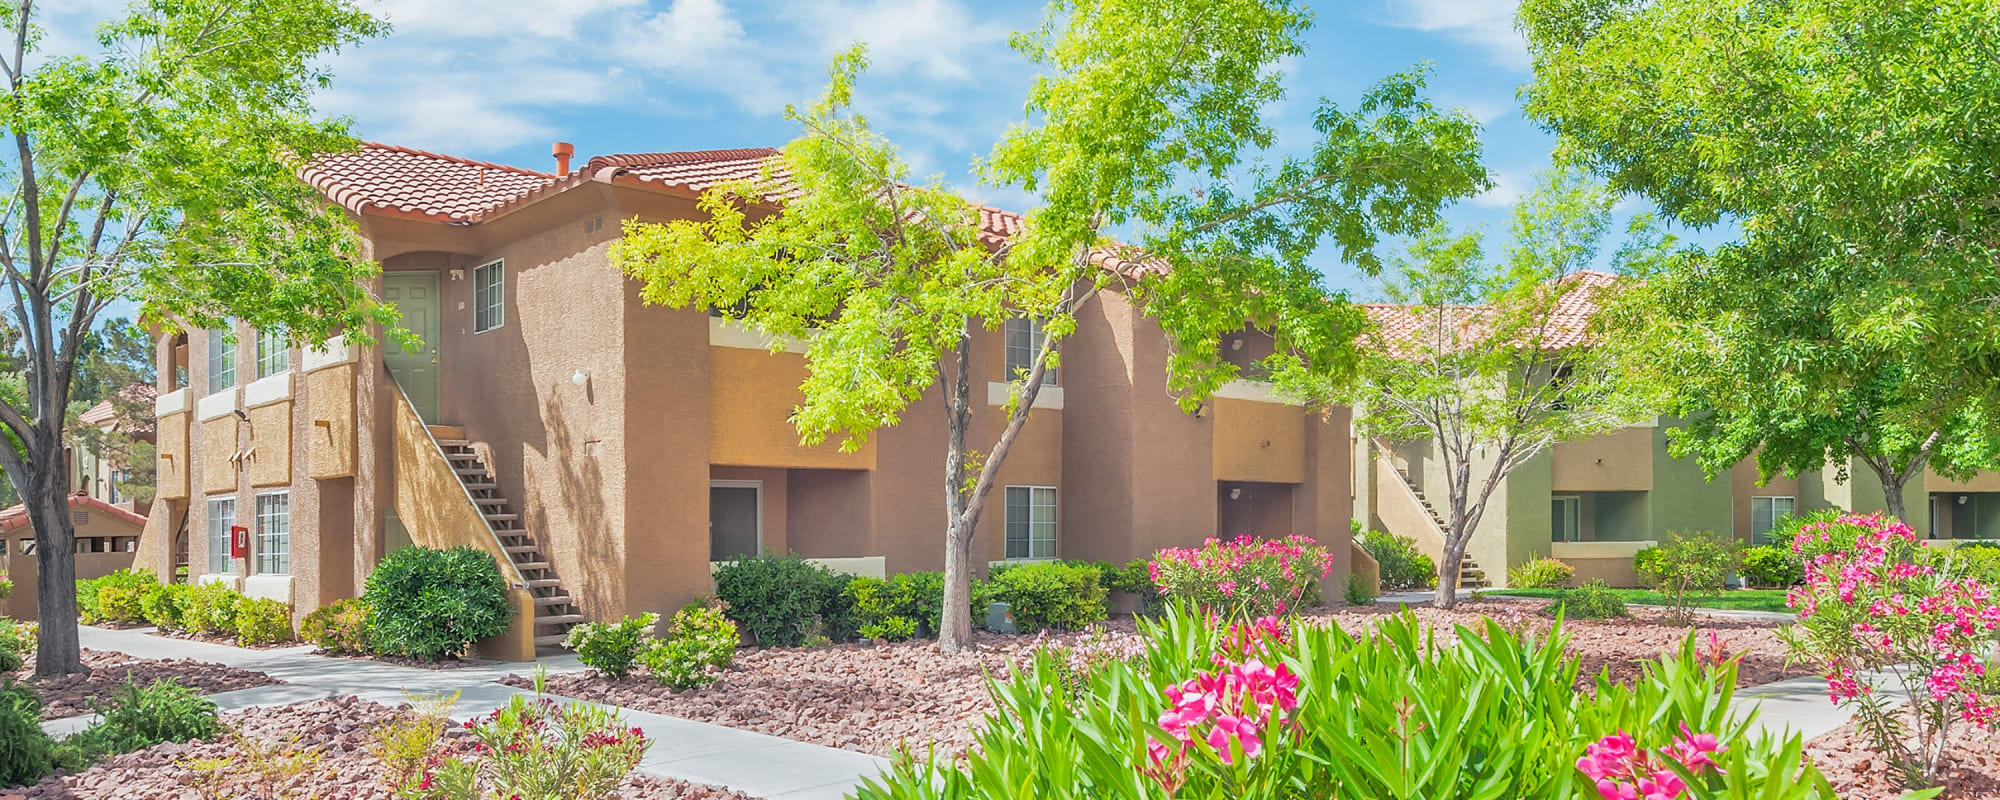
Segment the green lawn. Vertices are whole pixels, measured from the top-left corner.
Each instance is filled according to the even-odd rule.
[[[1786,591],[1773,589],[1728,590],[1698,603],[1699,607],[1705,608],[1790,613],[1785,603]],[[1657,591],[1638,589],[1615,589],[1611,590],[1628,604],[1643,605],[1667,605],[1665,598]],[[1481,595],[1545,598],[1554,598],[1560,590],[1548,589],[1496,589],[1480,591]]]

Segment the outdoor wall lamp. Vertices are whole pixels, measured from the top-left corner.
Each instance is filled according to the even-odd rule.
[[[1236,500],[1240,499],[1242,489],[1239,487],[1230,489],[1230,500]]]
[[[570,379],[573,384],[580,387],[585,386],[589,381],[590,376],[585,370],[577,369],[573,373]]]
[[[1957,504],[1963,505],[1968,502],[1969,496],[1967,495],[1960,495],[1957,499]]]

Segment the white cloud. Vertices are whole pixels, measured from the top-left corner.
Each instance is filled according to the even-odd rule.
[[[1525,40],[1514,28],[1515,4],[1506,0],[1385,0],[1386,15],[1382,21],[1388,25],[1441,34],[1451,39],[1483,49],[1496,63],[1513,68],[1526,68],[1529,63]]]
[[[1523,194],[1523,178],[1519,173],[1509,170],[1491,169],[1488,174],[1494,184],[1492,188],[1472,198],[1471,202],[1476,205],[1488,208],[1507,208],[1516,203]]]
[[[603,12],[644,5],[645,0],[367,0],[363,6],[365,10],[392,23],[397,35],[419,37],[547,39],[566,40],[576,36],[580,28],[598,20]]]
[[[1005,48],[1006,28],[978,20],[957,0],[862,0],[858,2],[829,2],[815,5],[810,13],[823,52],[832,53],[858,42],[866,42],[872,67],[889,75],[912,71],[934,79],[965,80],[975,78],[983,60]]]

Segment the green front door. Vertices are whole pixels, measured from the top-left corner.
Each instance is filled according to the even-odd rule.
[[[407,350],[391,345],[385,346],[384,360],[389,370],[410,400],[419,416],[427,423],[437,422],[439,402],[438,351],[440,306],[439,295],[439,274],[435,271],[389,271],[383,275],[383,300],[396,308],[401,314],[401,324],[422,340],[422,346]]]

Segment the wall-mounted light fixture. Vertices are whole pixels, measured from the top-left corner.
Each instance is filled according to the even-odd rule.
[[[584,369],[576,369],[573,373],[570,379],[573,384],[580,387],[584,386],[589,382],[590,378],[589,374]]]
[[[448,271],[450,280],[454,281],[463,280],[465,271],[462,269],[450,269]]]
[[[1231,488],[1229,496],[1231,500],[1236,500],[1240,499],[1242,491],[1241,487]]]
[[[1967,503],[1969,499],[1969,495],[1960,495],[1957,499],[1957,504],[1963,505]]]

